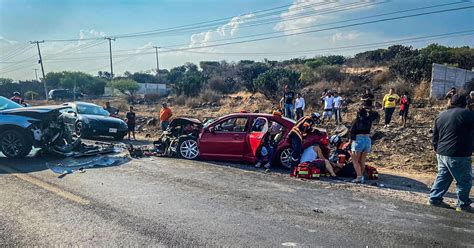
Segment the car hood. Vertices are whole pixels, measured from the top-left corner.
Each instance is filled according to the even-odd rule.
[[[83,119],[87,119],[91,121],[103,122],[119,124],[124,123],[124,121],[118,118],[107,116],[96,115],[80,114],[80,117]]]
[[[62,106],[53,105],[49,106],[43,106],[31,107],[19,108],[11,109],[0,111],[0,114],[11,115],[15,115],[29,117],[33,118],[40,119],[44,116],[54,112],[58,112],[58,114],[60,110],[68,108],[67,106]]]
[[[201,127],[202,127],[202,123],[200,120],[193,118],[182,117],[179,117],[175,118],[170,122],[169,127],[173,127],[182,126],[189,124],[195,124]]]

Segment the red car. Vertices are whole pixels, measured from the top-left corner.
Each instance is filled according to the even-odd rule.
[[[269,129],[252,130],[256,119],[263,119],[266,128],[272,128],[281,138],[278,146],[275,152],[273,161],[280,163],[283,167],[290,168],[289,161],[292,151],[290,138],[288,140],[288,133],[294,125],[295,121],[287,118],[275,116],[270,114],[254,113],[236,113],[227,115],[202,125],[194,119],[180,118],[176,118],[176,123],[186,121],[191,125],[199,128],[194,132],[180,133],[180,138],[176,139],[175,145],[171,145],[171,149],[180,157],[187,159],[194,159],[198,158],[206,160],[216,160],[255,163],[257,162],[256,154],[261,143],[264,132]],[[327,133],[316,128],[304,139],[303,149],[316,143],[320,145],[326,156],[329,154],[328,143],[329,145]],[[172,123],[170,123],[171,129],[175,128]]]

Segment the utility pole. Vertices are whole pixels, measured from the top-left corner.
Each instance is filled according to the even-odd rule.
[[[112,55],[111,42],[112,40],[115,41],[115,38],[107,37],[103,38],[106,39],[109,41],[109,46],[110,62],[111,78],[112,80],[114,76],[113,71],[113,66]]]
[[[38,79],[37,71],[40,69],[33,69],[35,72],[36,81],[40,81]]]
[[[157,77],[159,74],[159,62],[158,49],[161,47],[155,46],[154,46],[156,53],[156,57],[157,71]]]
[[[45,93],[46,99],[47,101],[48,99],[48,92],[45,78],[45,74],[44,69],[43,62],[40,50],[40,46],[39,45],[40,43],[44,43],[44,39],[43,41],[30,41],[30,44],[32,44],[36,43],[38,51],[39,58],[39,62],[41,65],[42,74],[43,78],[42,79],[44,86]]]

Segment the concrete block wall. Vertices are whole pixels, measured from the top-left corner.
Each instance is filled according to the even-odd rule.
[[[474,71],[466,70],[434,63],[432,67],[432,72],[431,87],[430,94],[432,98],[443,98],[448,91],[453,87],[455,87],[459,89],[463,89],[474,77]]]

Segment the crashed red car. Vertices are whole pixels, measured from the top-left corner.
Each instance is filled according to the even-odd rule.
[[[292,152],[291,142],[288,138],[288,133],[294,125],[296,121],[290,119],[261,113],[237,113],[230,114],[204,124],[195,119],[185,118],[177,118],[172,121],[169,128],[164,134],[158,143],[162,144],[166,143],[166,147],[162,148],[184,159],[196,159],[229,161],[255,163],[257,161],[256,154],[261,143],[264,132],[251,130],[256,119],[264,119],[269,128],[275,122],[282,126],[278,134],[280,138],[276,152],[275,150],[273,161],[280,163],[283,167],[290,168],[290,156]],[[328,142],[328,137],[325,131],[314,129],[306,138],[303,145],[303,149],[315,144],[319,144],[326,155],[329,155]]]

